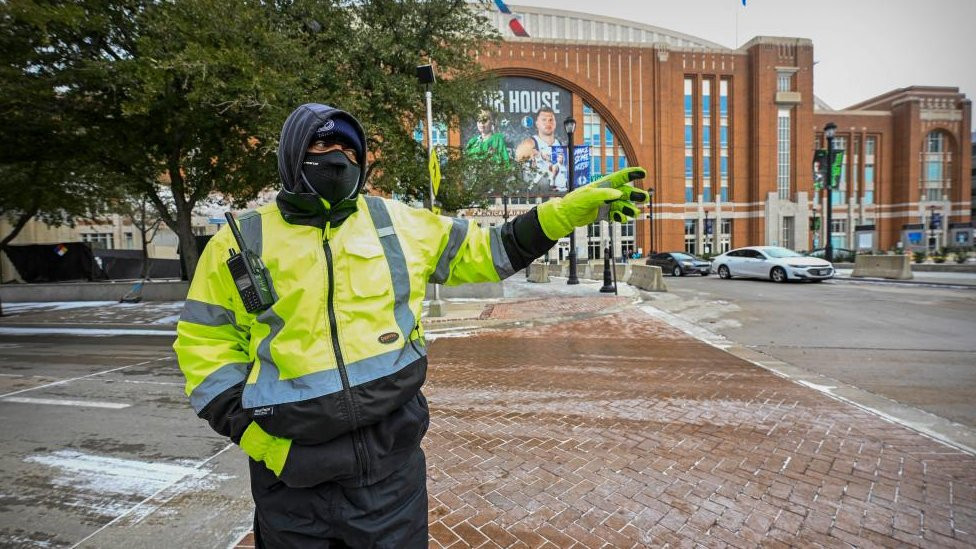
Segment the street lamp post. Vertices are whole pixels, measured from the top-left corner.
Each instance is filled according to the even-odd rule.
[[[567,164],[568,162],[568,191],[572,192],[575,186],[574,134],[576,126],[576,122],[574,118],[570,117],[564,120],[564,129],[568,137]],[[569,269],[569,276],[566,284],[572,285],[579,284],[577,273],[577,256],[576,251],[575,228],[570,234]]]
[[[928,218],[928,222],[926,226],[927,230],[928,238],[926,249],[929,254],[933,254],[938,249],[936,229],[940,228],[941,220],[937,222],[936,218],[938,206],[934,204],[926,206],[929,213]]]
[[[656,250],[654,238],[654,220],[653,216],[654,212],[653,208],[655,189],[653,188],[648,188],[648,193],[649,197],[648,206],[649,211],[648,215],[649,225],[649,243],[648,258],[650,254],[655,252]]]
[[[834,153],[833,143],[837,125],[830,121],[824,128],[824,134],[827,146],[827,154],[825,184],[826,196],[825,227],[825,259],[829,262],[833,263],[833,250],[831,234],[832,228],[832,193],[834,185],[833,171]]]
[[[426,122],[428,149],[428,157],[432,156],[433,152],[433,128],[432,105],[432,94],[431,87],[436,80],[433,66],[429,64],[417,66],[417,76],[420,83],[425,85]],[[443,303],[440,298],[439,285],[435,283],[433,286],[433,299],[429,302],[428,316],[433,317],[437,317],[444,316]],[[435,201],[436,195],[434,187],[433,172],[432,172],[428,197],[432,212],[435,207]]]

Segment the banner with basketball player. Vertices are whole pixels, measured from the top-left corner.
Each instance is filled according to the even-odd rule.
[[[565,156],[568,140],[563,127],[564,120],[572,115],[572,94],[568,90],[552,83],[525,77],[503,77],[498,79],[499,88],[486,105],[461,124],[461,137],[467,154],[484,155],[506,164],[517,162],[523,166],[523,173],[533,194],[551,195],[565,193],[568,187],[567,160]],[[587,147],[576,146],[576,181],[589,181],[589,151]]]

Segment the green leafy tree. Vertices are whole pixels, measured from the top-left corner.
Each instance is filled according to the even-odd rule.
[[[437,71],[437,81],[433,89],[433,110],[435,123],[455,127],[460,120],[472,117],[485,102],[492,81],[486,80],[476,57],[477,51],[499,38],[493,26],[476,6],[461,0],[375,0],[350,4],[350,10],[356,23],[343,48],[344,63],[339,66],[346,88],[339,91],[337,105],[355,114],[363,123],[370,138],[370,149],[378,153],[368,175],[371,187],[409,200],[426,201],[429,194],[429,176],[426,149],[414,139],[413,132],[426,117],[424,89],[416,77],[416,65],[431,63]],[[470,183],[471,179],[455,176],[471,165],[456,150],[442,151],[447,160],[439,199],[444,210],[455,211],[485,201],[484,190],[498,183],[481,181],[478,188],[458,186],[460,182]]]
[[[71,190],[70,177],[84,166],[97,166],[123,190],[148,199],[164,222],[178,235],[185,265],[192,275],[198,256],[191,225],[193,208],[215,192],[241,205],[278,181],[275,151],[282,121],[297,104],[312,101],[328,103],[354,113],[364,123],[376,159],[369,175],[372,185],[386,191],[404,188],[403,196],[421,196],[427,182],[425,157],[419,164],[411,131],[425,111],[423,95],[415,76],[416,64],[429,61],[438,66],[440,76],[434,106],[439,121],[451,122],[474,111],[485,97],[474,52],[486,41],[496,38],[490,24],[463,0],[401,0],[260,2],[255,0],[182,0],[174,3],[145,0],[85,0],[78,2],[11,0],[0,4],[5,58],[3,96],[25,98],[4,104],[4,114],[15,113],[11,120],[28,123],[16,148],[19,160],[44,160],[43,150],[56,151],[50,170],[66,168],[67,177],[48,177],[61,190]],[[77,200],[65,199],[82,207],[85,198],[100,196],[89,191]],[[30,176],[24,163],[16,164],[23,179]],[[4,160],[4,170],[15,165]]]
[[[3,121],[0,130],[0,215],[9,222],[9,230],[0,236],[0,249],[7,248],[31,219],[38,218],[50,225],[72,224],[77,218],[94,218],[107,201],[117,195],[117,180],[100,169],[93,155],[93,147],[80,113],[71,96],[72,83],[83,77],[83,60],[90,57],[93,49],[89,28],[95,24],[84,19],[84,11],[55,4],[12,1],[0,3],[0,113]]]

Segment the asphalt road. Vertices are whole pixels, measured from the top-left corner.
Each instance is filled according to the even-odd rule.
[[[5,443],[0,458],[0,544],[4,547],[170,547],[174,538],[189,547],[213,547],[213,539],[224,539],[226,547],[250,527],[251,506],[246,478],[246,463],[238,451],[225,451],[228,443],[195,417],[184,396],[182,378],[170,348],[172,337],[83,337],[59,336],[0,336],[0,437]],[[152,524],[165,516],[164,524]],[[159,535],[172,530],[173,537]],[[140,529],[153,533],[139,536]]]
[[[743,279],[722,280],[714,276],[665,277],[670,293],[655,295],[654,305],[731,340],[788,363],[971,427],[976,425],[976,289],[840,281],[778,284],[765,280]]]

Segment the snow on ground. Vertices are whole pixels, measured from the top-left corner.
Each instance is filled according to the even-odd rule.
[[[71,302],[4,302],[3,307],[4,314],[40,311],[55,311],[91,307],[102,307],[120,304],[115,301],[73,301]]]

